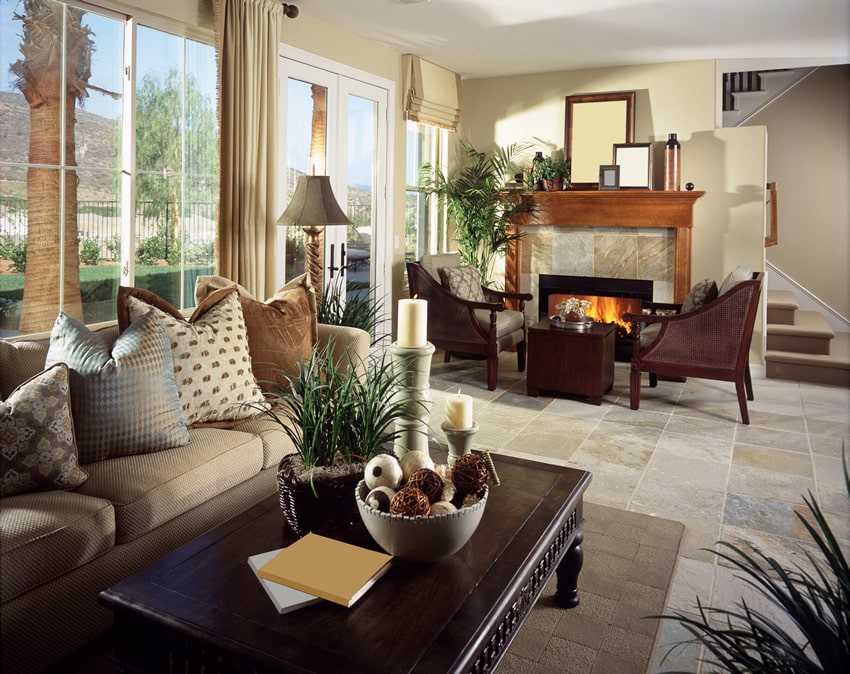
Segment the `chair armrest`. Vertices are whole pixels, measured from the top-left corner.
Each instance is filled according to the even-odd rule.
[[[682,304],[676,303],[667,303],[646,301],[641,305],[643,310],[649,309],[654,316],[659,310],[664,311],[675,311],[678,315],[681,311]]]
[[[490,296],[498,298],[498,301],[504,304],[505,300],[513,300],[519,302],[519,311],[524,312],[525,306],[525,302],[533,300],[533,295],[529,293],[519,293],[507,291],[502,291],[482,286],[485,297]]]

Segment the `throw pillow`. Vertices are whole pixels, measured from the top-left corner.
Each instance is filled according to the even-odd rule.
[[[450,293],[462,299],[477,302],[484,302],[485,300],[481,284],[481,280],[479,272],[476,267],[469,265],[458,267],[441,267],[439,271],[443,285]]]
[[[730,290],[740,283],[747,280],[751,280],[753,276],[752,268],[738,265],[733,271],[729,273],[720,286],[718,292],[718,296],[722,295]]]
[[[60,363],[45,370],[20,385],[0,407],[0,496],[7,496],[20,493],[58,489],[72,489],[82,484],[87,478],[87,474],[79,468],[69,392],[69,373],[66,364]]]
[[[64,362],[70,371],[71,401],[80,462],[86,464],[114,457],[152,452],[185,445],[190,441],[180,408],[174,376],[172,358],[167,335],[154,314],[143,315],[118,336],[111,348],[101,337],[64,313],[60,313],[51,332],[51,340],[46,359],[46,366]]]
[[[315,295],[307,273],[291,281],[264,302],[256,299],[242,286],[236,285],[245,321],[252,369],[257,382],[265,393],[273,393],[289,387],[286,375],[297,375],[299,362],[310,357],[317,338],[318,327]],[[220,288],[234,284],[221,276],[201,276],[196,280],[195,297],[197,303],[203,302],[210,293]]]
[[[681,310],[682,314],[692,311],[715,299],[718,295],[718,289],[715,281],[708,279],[704,279],[693,286],[686,297],[682,305]]]
[[[128,320],[136,320],[147,312],[152,312],[161,322],[170,340],[175,381],[186,425],[235,420],[253,416],[257,411],[250,405],[264,400],[252,371],[244,319],[235,284],[210,293],[196,308],[187,321],[178,310],[159,297],[143,289],[120,287],[118,295],[119,328]]]

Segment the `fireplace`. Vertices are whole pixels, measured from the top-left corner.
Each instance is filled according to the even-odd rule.
[[[585,314],[597,321],[604,322],[614,322],[618,324],[615,351],[615,360],[629,362],[631,355],[631,342],[629,336],[629,327],[621,318],[622,314],[627,312],[640,313],[644,301],[653,301],[653,281],[647,280],[547,274],[540,274],[538,278],[539,318],[543,319],[558,313],[555,305],[570,297],[589,300],[592,304]]]

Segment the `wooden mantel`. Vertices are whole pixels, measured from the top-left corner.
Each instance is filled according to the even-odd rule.
[[[526,194],[536,205],[533,213],[524,215],[512,224],[520,233],[523,226],[536,225],[579,227],[624,227],[669,228],[674,230],[674,301],[681,303],[687,295],[691,284],[691,237],[693,204],[705,191],[600,190],[568,190],[560,192],[535,192]],[[519,292],[521,240],[509,248],[506,263],[505,290]]]

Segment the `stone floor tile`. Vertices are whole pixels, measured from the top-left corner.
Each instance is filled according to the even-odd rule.
[[[794,513],[803,509],[778,499],[762,498],[729,493],[726,497],[726,504],[724,515],[723,524],[736,527],[755,530],[799,540],[808,540],[808,534],[803,526]]]
[[[728,486],[728,491],[743,495],[766,498],[773,498],[791,503],[803,505],[803,496],[814,487],[814,480],[810,477],[805,477],[763,469],[743,466],[737,466],[731,471]]]

